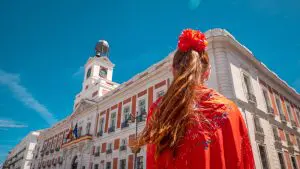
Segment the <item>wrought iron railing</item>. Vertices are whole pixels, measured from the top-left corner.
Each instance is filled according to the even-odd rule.
[[[125,145],[121,145],[120,147],[120,151],[125,151],[127,148],[127,146]]]

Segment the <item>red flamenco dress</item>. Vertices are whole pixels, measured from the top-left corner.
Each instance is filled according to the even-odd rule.
[[[199,88],[203,94],[199,98],[195,106],[195,118],[190,119],[194,121],[193,125],[187,127],[186,133],[179,146],[177,147],[176,156],[173,156],[170,149],[164,150],[155,160],[155,145],[151,144],[147,144],[147,169],[254,169],[255,167],[253,155],[247,129],[243,118],[237,106],[231,101],[227,99],[213,90],[205,87]],[[161,101],[159,98],[151,107],[149,111],[148,120],[151,116],[153,111]],[[201,119],[201,123],[198,117],[200,113],[204,115],[206,119],[204,123]],[[151,125],[149,122],[147,125]]]

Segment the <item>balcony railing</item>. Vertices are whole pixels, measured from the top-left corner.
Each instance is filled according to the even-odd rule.
[[[61,164],[63,163],[63,158],[61,157],[58,158],[58,163]]]
[[[96,157],[100,156],[100,152],[95,152],[94,156],[95,154],[95,158]]]
[[[120,151],[125,151],[127,148],[127,146],[125,145],[121,145],[120,147]]]
[[[248,99],[247,97],[248,101],[249,102],[256,105],[256,98],[254,94],[250,93],[248,93]]]
[[[287,123],[286,118],[284,114],[280,113],[280,118],[282,122],[283,123]]]
[[[78,138],[71,140],[68,141],[62,145],[62,147],[66,147],[70,145],[72,145],[85,140],[92,140],[92,136],[89,134],[82,136]]]
[[[142,122],[146,120],[146,116],[147,112],[142,112],[141,114],[137,116],[137,122]]]
[[[108,149],[106,152],[106,154],[111,154],[112,153],[112,149]]]
[[[108,133],[114,132],[115,130],[115,126],[111,126],[108,130]]]
[[[101,130],[97,133],[97,137],[103,136],[103,131]]]
[[[294,129],[297,129],[297,126],[295,121],[293,120],[291,120],[291,124]]]
[[[129,127],[129,125],[128,120],[125,120],[125,121],[121,123],[121,129],[128,127]]]

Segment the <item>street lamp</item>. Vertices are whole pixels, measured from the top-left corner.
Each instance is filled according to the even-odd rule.
[[[141,119],[145,119],[146,117],[146,112],[144,112],[139,115],[138,116],[138,112],[137,111],[135,116],[132,114],[130,114],[130,119],[127,120],[130,120],[132,123],[135,122],[135,139],[137,142],[138,126],[138,120]],[[136,149],[135,150],[132,146],[131,149],[134,154],[134,169],[137,169],[137,153],[141,152],[140,151],[140,148]],[[140,122],[143,120],[139,121]]]

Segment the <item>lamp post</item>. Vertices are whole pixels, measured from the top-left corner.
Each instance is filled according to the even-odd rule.
[[[132,122],[135,122],[135,139],[137,142],[138,128],[138,118],[145,118],[146,113],[145,113],[138,115],[138,113],[137,111],[135,116],[132,114],[130,114],[130,119],[128,119]],[[138,149],[133,149],[133,148],[132,146],[131,150],[134,151],[134,169],[137,169],[137,154],[140,150],[140,148]]]

